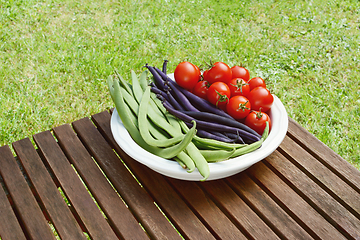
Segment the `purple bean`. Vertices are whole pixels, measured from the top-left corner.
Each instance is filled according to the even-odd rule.
[[[212,139],[224,142],[230,143],[234,143],[234,140],[224,135],[220,136],[216,134],[215,133],[215,132],[206,131],[202,129],[197,129],[197,134],[199,137]],[[185,123],[190,129],[192,126],[192,124],[190,123],[185,122]]]
[[[175,86],[173,81],[168,81],[167,84],[170,88],[171,89],[170,92],[183,107],[185,109],[189,111],[195,111],[199,112],[199,110],[192,105],[188,99],[182,92],[178,90],[176,86]]]
[[[232,118],[229,118],[212,113],[204,112],[198,112],[186,111],[184,113],[195,118],[195,119],[213,122],[219,123],[230,126],[242,129],[249,132],[258,137],[261,138],[261,136],[255,131],[246,125]]]
[[[218,108],[212,104],[208,101],[188,91],[180,86],[174,82],[174,84],[172,84],[178,88],[188,99],[192,104],[195,107],[200,110],[207,112],[215,113],[215,114],[223,116],[229,118],[233,119],[232,117],[222,110]]]
[[[162,91],[158,88],[155,86],[151,86],[151,91],[157,95],[160,95],[164,98],[169,101],[168,96],[166,92]]]
[[[168,76],[159,69],[155,67],[154,68],[170,88],[170,92],[175,98],[183,107],[185,109],[191,111],[199,111],[198,109],[194,107],[186,96],[180,91],[178,89],[175,82],[171,80]]]
[[[165,75],[167,71],[167,66],[168,60],[164,60],[162,68],[162,71]]]
[[[203,121],[201,120],[197,120],[194,118],[182,112],[175,109],[165,100],[164,102],[163,100],[163,106],[172,114],[185,122],[189,123],[193,120],[195,120],[197,124],[197,129],[201,129],[209,131],[211,131],[228,132],[237,134],[237,133],[243,138],[245,142],[249,143],[254,142],[260,140],[260,138],[244,130],[237,128],[217,123]]]
[[[144,66],[150,71],[154,78],[154,81],[156,85],[160,90],[165,91],[167,90],[167,88],[165,84],[165,82],[155,69],[147,64]]]
[[[177,101],[176,100],[172,94],[168,91],[167,94],[167,98],[168,96],[169,101],[175,109],[180,110],[185,110],[183,106]]]

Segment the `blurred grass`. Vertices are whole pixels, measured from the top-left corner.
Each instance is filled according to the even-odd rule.
[[[160,66],[165,58],[169,60],[169,72],[173,70],[179,61],[188,60],[196,64],[212,61],[223,61],[231,65],[243,63],[250,71],[252,76],[266,77],[270,89],[282,100],[290,116],[348,161],[360,169],[359,123],[360,119],[360,84],[358,80],[360,64],[360,2],[350,0],[338,2],[330,0],[298,1],[290,3],[286,1],[224,1],[206,0],[177,2],[166,0],[105,1],[15,0],[0,0],[0,146],[13,142],[51,128],[104,110],[113,106],[106,88],[106,79],[116,66],[124,76],[129,76],[131,68],[140,74],[145,63]]]

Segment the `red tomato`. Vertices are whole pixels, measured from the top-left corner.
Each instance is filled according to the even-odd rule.
[[[211,84],[208,90],[207,97],[208,101],[215,105],[219,108],[225,110],[226,110],[226,105],[228,102],[231,95],[230,94],[230,90],[227,84],[223,82],[216,82],[212,84]]]
[[[246,97],[238,95],[236,96],[232,96],[226,106],[227,113],[235,119],[238,120],[242,119],[246,117],[247,117],[250,112],[251,108],[251,105],[249,101]]]
[[[196,66],[193,64],[189,62],[180,62],[175,69],[174,74],[175,81],[182,87],[190,91],[191,91],[200,79],[201,75],[200,69]]]
[[[241,66],[236,66],[238,65],[231,67],[232,73],[232,78],[241,78],[245,80],[246,82],[249,81],[250,77],[250,75],[249,71],[245,68]]]
[[[203,80],[205,80],[206,77],[209,70],[208,69],[204,71],[202,75],[203,76]]]
[[[251,128],[255,131],[261,135],[262,135],[264,130],[266,126],[266,122],[270,123],[269,124],[269,132],[271,128],[271,120],[269,116],[267,114],[260,111],[253,111],[249,113],[245,120],[245,125],[246,125]]]
[[[229,87],[231,92],[231,96],[239,95],[246,96],[248,95],[250,91],[250,87],[248,83],[247,83],[241,78],[233,78],[228,84]]]
[[[253,110],[259,111],[261,108],[261,111],[266,112],[270,109],[273,103],[274,99],[272,95],[269,90],[263,87],[257,87],[250,91],[248,98],[251,104]]]
[[[210,85],[207,81],[203,80],[200,81],[199,80],[192,91],[194,94],[204,99],[207,99],[207,95],[208,89]]]
[[[265,82],[262,78],[258,77],[253,77],[255,78],[250,79],[248,83],[249,83],[250,87],[250,91],[257,87],[261,86],[262,87],[266,88],[266,86]]]
[[[213,65],[208,71],[203,78],[207,81],[211,84],[212,84],[215,82],[223,82],[228,83],[232,78],[232,73],[230,67],[226,64],[222,62],[217,62],[213,64]]]

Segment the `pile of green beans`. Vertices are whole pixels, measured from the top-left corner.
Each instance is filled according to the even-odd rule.
[[[131,71],[131,76],[132,84],[128,83],[116,70],[115,74],[108,77],[108,85],[110,94],[124,126],[130,135],[137,144],[149,152],[163,158],[176,160],[180,165],[189,172],[193,172],[196,168],[203,177],[201,181],[205,181],[210,175],[209,162],[219,162],[251,152],[260,147],[267,136],[268,132],[268,125],[260,140],[251,144],[241,144],[227,143],[215,140],[198,137],[196,134],[196,121],[192,122],[192,127],[190,128],[181,120],[167,112],[160,101],[155,94],[151,92],[147,77],[147,71],[142,72],[138,79],[134,71]]]

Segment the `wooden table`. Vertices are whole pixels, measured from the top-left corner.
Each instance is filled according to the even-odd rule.
[[[70,124],[66,124],[33,136],[35,146],[29,138],[12,143],[13,151],[7,146],[0,147],[0,229],[1,239],[87,239],[182,239],[360,239],[360,172],[291,119],[289,119],[289,130],[284,140],[278,149],[268,157],[240,174],[221,180],[202,182],[192,182],[173,179],[158,174],[128,157],[115,143],[110,130],[110,113],[105,111],[88,118],[83,118]]]

